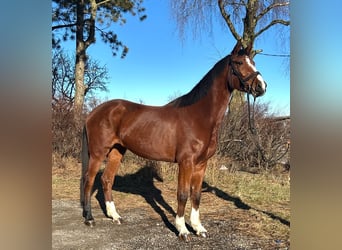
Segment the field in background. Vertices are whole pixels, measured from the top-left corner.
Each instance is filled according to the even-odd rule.
[[[242,231],[248,235],[255,236],[268,241],[272,240],[278,243],[280,248],[289,247],[290,243],[290,191],[289,172],[284,172],[281,168],[277,171],[254,174],[241,171],[235,166],[228,164],[228,160],[222,159],[215,156],[209,162],[203,186],[200,210],[203,223],[211,218],[217,218],[234,221],[234,230]],[[139,207],[148,211],[151,217],[160,218],[161,214],[172,218],[177,207],[176,196],[178,168],[176,164],[148,161],[135,156],[128,151],[119,170],[113,189],[114,200],[119,213],[124,217],[125,211],[131,208]],[[54,154],[52,172],[52,199],[79,200],[79,184],[81,169],[81,164],[71,158],[61,158]],[[92,203],[93,209],[100,209],[98,198],[95,191]],[[187,202],[186,218],[189,219],[190,207],[190,201]]]

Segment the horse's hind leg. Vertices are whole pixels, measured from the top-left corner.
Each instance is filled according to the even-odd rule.
[[[120,146],[119,147],[114,147],[110,152],[108,155],[108,158],[106,167],[101,177],[101,180],[103,188],[106,207],[106,210],[107,216],[112,218],[114,222],[121,224],[121,216],[117,213],[114,202],[112,196],[112,188],[114,181],[114,179],[120,165],[125,149]]]
[[[96,175],[97,174],[99,169],[102,162],[102,161],[96,158],[90,156],[89,161],[89,165],[86,173],[84,177],[84,182],[83,186],[84,192],[83,215],[85,219],[85,224],[91,227],[95,225],[95,223],[91,210],[91,195]]]

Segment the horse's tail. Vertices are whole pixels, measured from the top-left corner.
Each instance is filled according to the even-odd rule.
[[[82,150],[81,154],[82,164],[82,170],[80,182],[80,200],[82,206],[84,203],[84,187],[85,175],[88,168],[89,162],[89,161],[88,140],[86,127],[85,125],[83,129],[82,140]]]

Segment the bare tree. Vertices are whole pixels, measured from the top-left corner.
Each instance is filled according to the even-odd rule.
[[[256,39],[262,35],[272,27],[278,28],[278,37],[272,37],[272,41],[282,40],[288,42],[289,33],[282,29],[290,24],[289,17],[289,0],[225,0],[185,0],[183,1],[170,1],[172,14],[177,23],[180,37],[183,38],[187,29],[191,29],[193,33],[194,37],[203,33],[208,34],[212,34],[213,23],[215,19],[221,16],[221,21],[233,36],[236,40],[240,40],[245,48],[249,44],[254,45]],[[251,53],[252,58],[255,54],[262,52],[262,50],[254,50]]]
[[[54,52],[52,56],[52,104],[58,102],[62,99],[66,100],[69,105],[71,110],[73,100],[74,88],[75,88],[74,79],[74,66],[70,58],[62,51],[59,53]]]
[[[58,50],[54,50],[52,57],[52,100],[53,104],[57,102],[62,103],[62,102],[71,110],[74,101],[75,93],[75,78],[74,57],[68,56],[65,52]],[[108,73],[106,66],[101,66],[98,61],[95,61],[89,58],[86,63],[85,67],[84,80],[85,89],[84,92],[84,97],[89,98],[97,91],[108,91],[107,87],[109,78]]]
[[[70,56],[59,50],[54,50],[52,57],[52,142],[53,152],[58,154],[63,157],[71,156],[75,158],[79,156],[81,147],[79,138],[81,138],[82,132],[82,128],[77,124],[73,118],[73,114],[72,110],[75,93],[75,77],[74,56]],[[107,67],[101,66],[98,62],[88,58],[85,67],[85,81],[84,85],[86,86],[84,94],[86,98],[85,106],[90,108],[99,103],[99,99],[95,97],[95,91],[107,91],[108,77]]]

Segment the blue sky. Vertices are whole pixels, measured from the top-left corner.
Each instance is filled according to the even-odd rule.
[[[145,0],[144,5],[146,9],[147,19],[141,22],[135,17],[128,16],[126,24],[122,26],[116,25],[114,28],[120,40],[129,47],[129,52],[124,60],[119,57],[113,57],[110,48],[98,38],[96,44],[90,46],[87,52],[94,59],[98,60],[101,65],[106,65],[109,72],[109,92],[98,94],[105,99],[125,99],[137,102],[141,100],[147,105],[162,105],[167,103],[171,96],[187,93],[195,86],[217,61],[231,52],[235,42],[227,27],[221,26],[219,22],[215,23],[213,36],[202,36],[195,40],[190,29],[183,43],[179,37],[175,21],[172,19],[167,1],[156,2]],[[254,58],[257,68],[262,74],[269,86],[266,93],[258,102],[269,102],[272,111],[280,115],[288,115],[290,111],[290,73],[285,71],[283,58],[258,55]],[[265,33],[265,37],[258,40],[254,47],[263,49],[264,53],[275,54],[285,53],[279,48],[275,48],[275,43],[266,43],[273,37],[278,36],[271,30]],[[73,52],[74,42],[68,44],[67,50]]]

